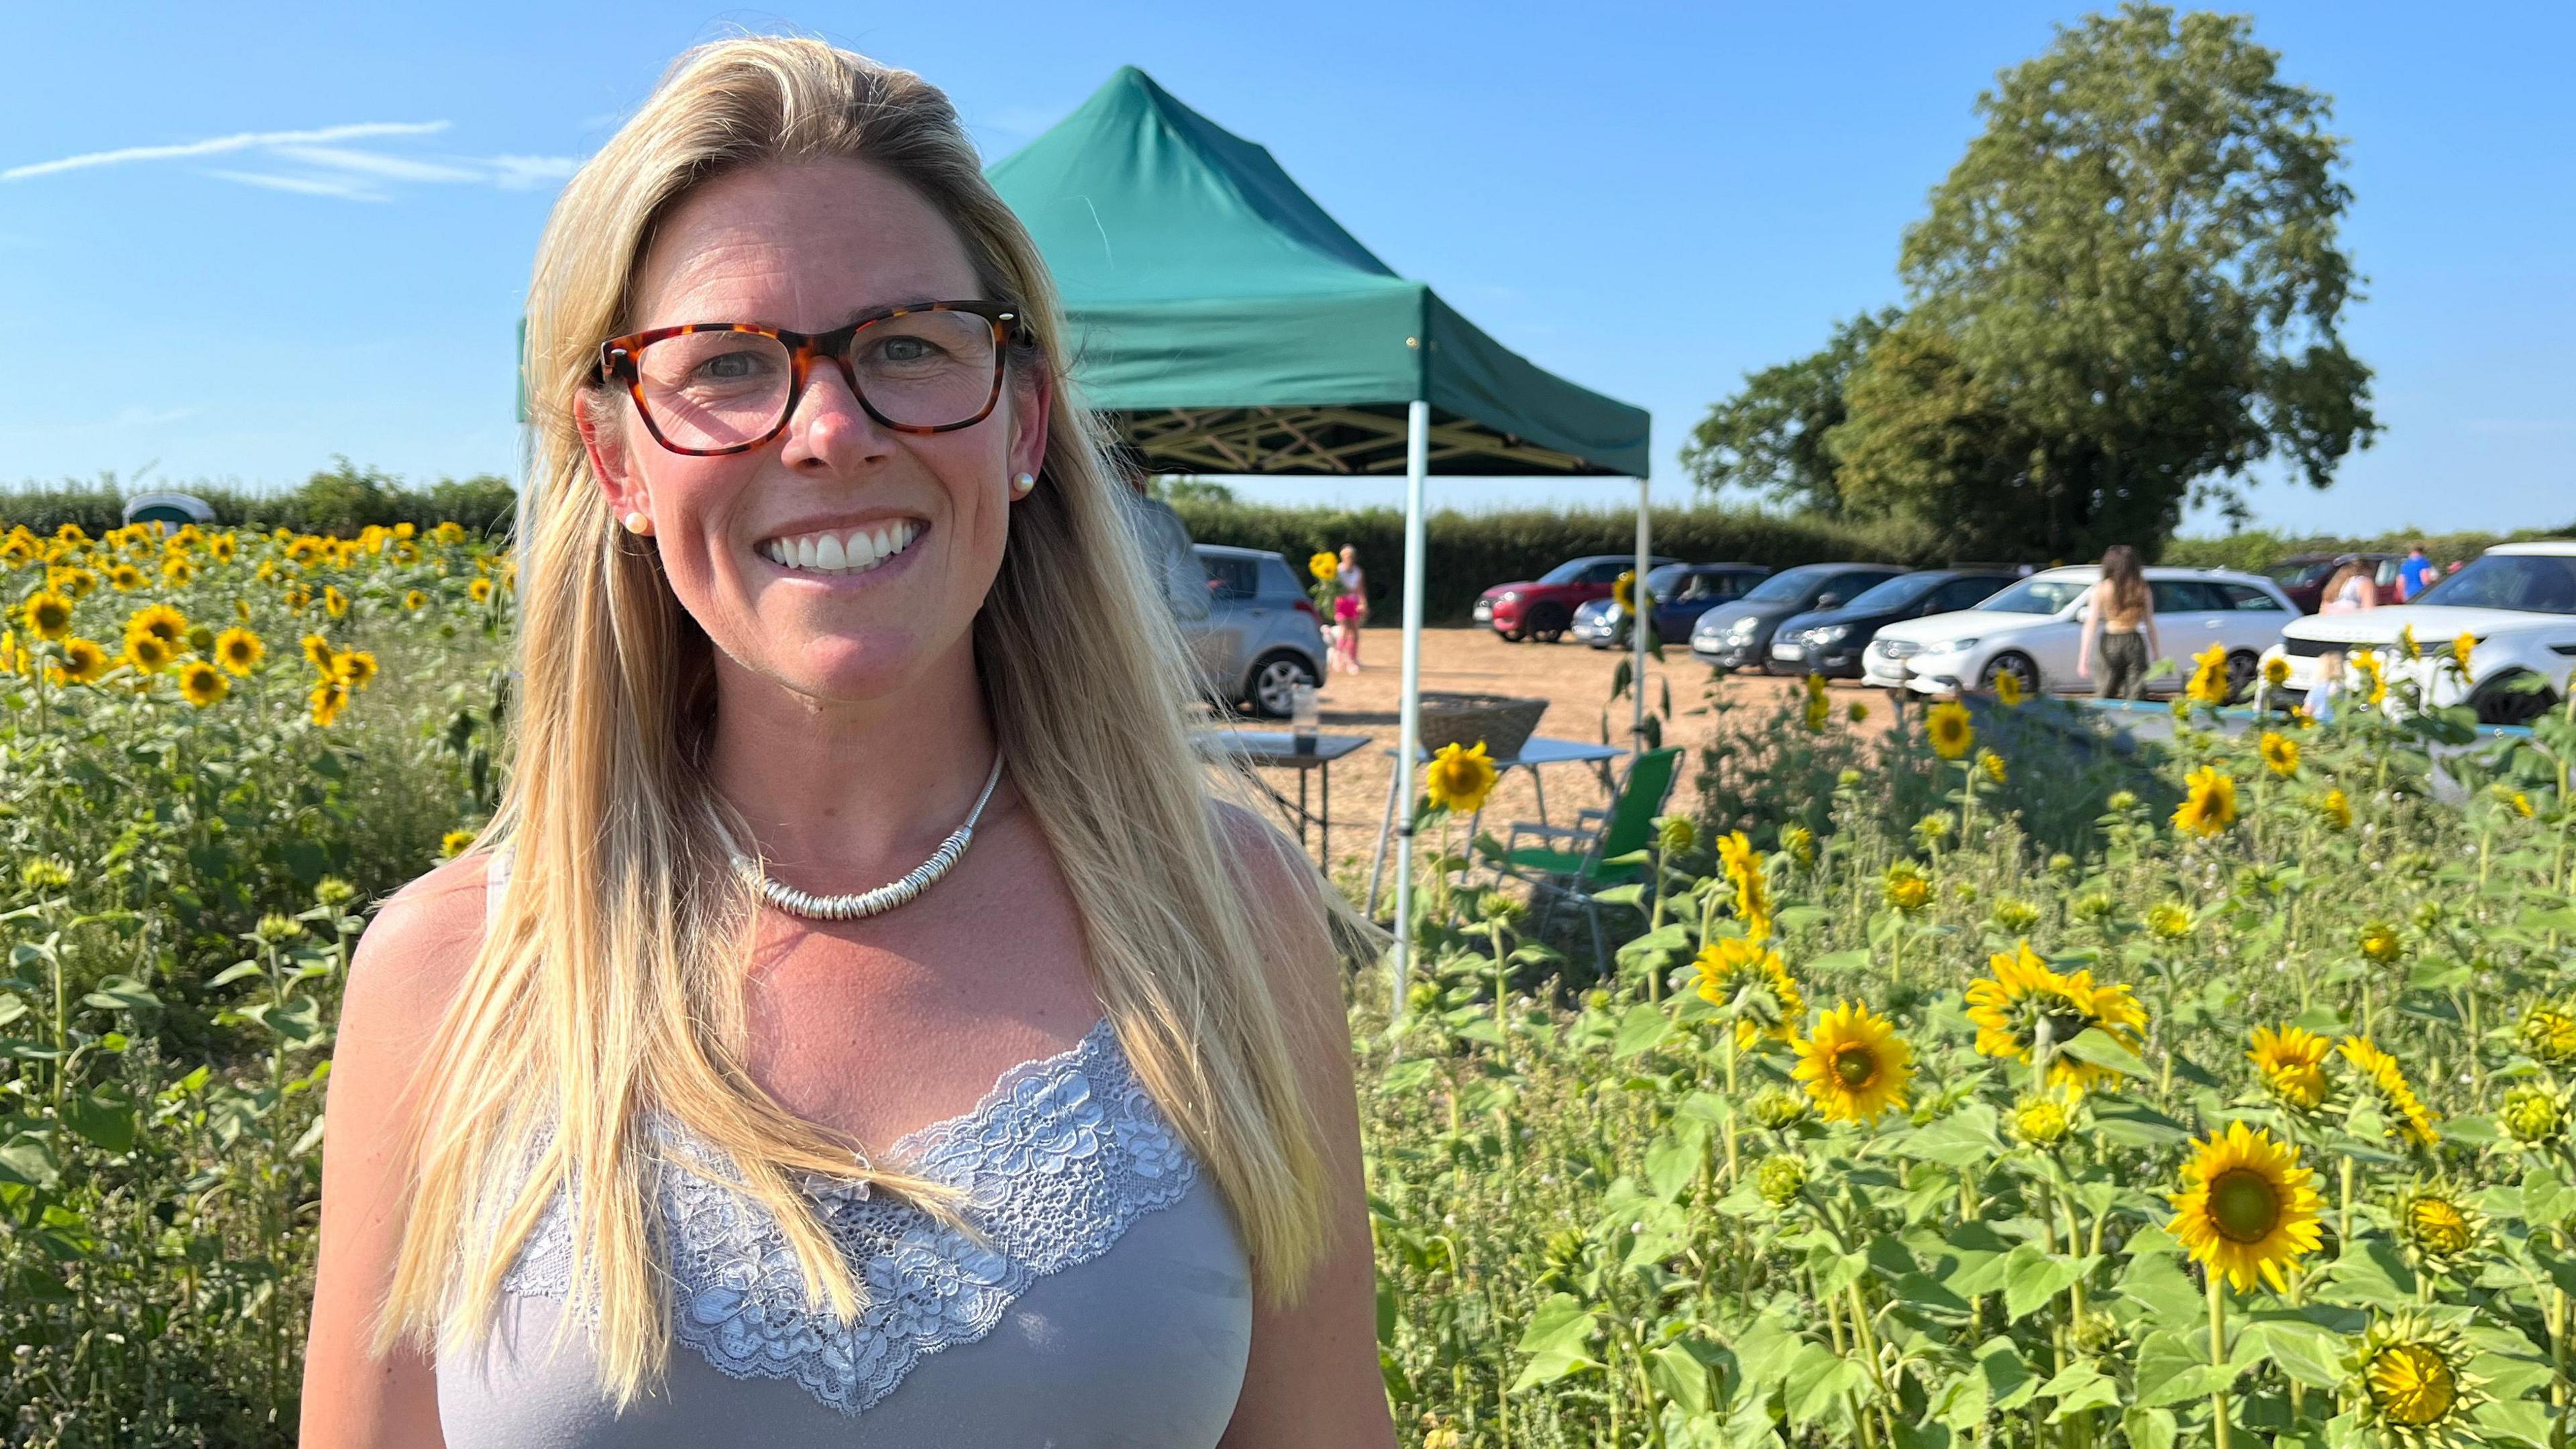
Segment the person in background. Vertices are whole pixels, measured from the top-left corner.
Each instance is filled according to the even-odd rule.
[[[2319,681],[2310,687],[2303,701],[2303,707],[2312,720],[2319,724],[2330,722],[2334,713],[2333,701],[2340,691],[2346,656],[2339,650],[2330,650],[2319,658]]]
[[[2402,602],[2412,601],[2441,576],[2438,566],[2429,558],[2425,545],[2419,542],[2411,546],[2398,571],[2396,581],[2397,601]]]
[[[2342,565],[2321,592],[2320,613],[2348,613],[2376,607],[2379,601],[2373,568],[2366,560],[2351,560]]]
[[[2102,558],[2101,576],[2091,589],[2079,642],[2077,673],[2080,678],[2095,678],[2092,665],[2098,652],[2101,666],[2096,689],[2099,698],[2143,698],[2145,673],[2160,648],[2156,635],[2151,593],[2135,550],[2130,545],[2112,545]]]
[[[1359,650],[1360,629],[1368,614],[1364,575],[1358,564],[1355,545],[1345,544],[1340,551],[1341,563],[1335,579],[1339,592],[1334,601],[1335,638],[1333,644],[1331,664],[1337,671],[1355,674],[1362,671]]]

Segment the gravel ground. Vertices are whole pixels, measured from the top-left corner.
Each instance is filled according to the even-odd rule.
[[[1612,707],[1609,694],[1620,653],[1573,642],[1507,644],[1487,628],[1441,628],[1422,632],[1422,688],[1544,697],[1552,701],[1536,732],[1541,736],[1596,742],[1605,739],[1626,747],[1631,708],[1624,698]],[[1393,744],[1397,736],[1401,651],[1400,631],[1390,627],[1366,630],[1361,644],[1362,674],[1328,676],[1319,699],[1322,733],[1370,735],[1373,743],[1331,765],[1331,875],[1356,897],[1366,889],[1372,854],[1386,809]],[[1683,647],[1667,647],[1663,663],[1648,661],[1648,699],[1655,702],[1668,681],[1675,716],[1667,730],[1667,742],[1695,748],[1713,726],[1703,710],[1714,676]],[[1569,825],[1579,808],[1603,806],[1608,799],[1597,776],[1585,765],[1560,765],[1547,768],[1547,819]],[[1508,771],[1487,805],[1484,828],[1501,837],[1510,821],[1539,819],[1530,770]],[[1738,675],[1713,682],[1745,702],[1796,690],[1797,680]],[[1695,755],[1685,757],[1672,803],[1679,808],[1695,803]],[[1878,692],[1839,682],[1835,700],[1869,699],[1874,721],[1888,717]],[[1260,772],[1293,801],[1297,789],[1294,771]],[[1257,721],[1248,727],[1280,728],[1279,722]]]

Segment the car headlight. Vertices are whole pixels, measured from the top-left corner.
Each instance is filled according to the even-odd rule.
[[[1925,646],[1923,652],[1930,654],[1945,654],[1959,652],[1974,648],[1981,641],[1976,637],[1972,636],[1935,642]]]
[[[1758,631],[1759,625],[1758,619],[1749,616],[1736,619],[1727,631],[1728,637],[1738,642],[1750,642]]]
[[[1807,642],[1812,646],[1828,648],[1840,643],[1850,635],[1850,626],[1825,626],[1807,630],[1805,636]]]
[[[1496,596],[1496,602],[1519,602],[1523,596],[1519,590],[1507,590]]]

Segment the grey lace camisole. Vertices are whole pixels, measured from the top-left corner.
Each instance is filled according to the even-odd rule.
[[[437,1396],[448,1449],[613,1449],[652,1445],[848,1446],[1210,1449],[1227,1427],[1242,1383],[1250,1340],[1249,1266],[1220,1194],[1139,1082],[1105,1017],[1070,1050],[1011,1068],[972,1111],[906,1135],[890,1156],[967,1192],[965,1215],[991,1238],[988,1248],[862,1183],[815,1181],[807,1187],[870,1303],[849,1328],[807,1301],[793,1257],[773,1219],[720,1183],[673,1165],[658,1173],[658,1220],[675,1344],[662,1388],[618,1413],[600,1386],[581,1330],[552,1344],[568,1284],[569,1219],[560,1196],[511,1269],[496,1330],[477,1355],[437,1359]],[[657,1120],[649,1130],[670,1157],[716,1162],[686,1131]],[[494,861],[490,899],[498,903],[509,865]]]

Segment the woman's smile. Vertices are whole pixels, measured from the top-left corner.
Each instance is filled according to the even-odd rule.
[[[752,552],[766,570],[784,580],[807,586],[835,590],[869,587],[908,571],[920,541],[930,529],[929,522],[915,518],[897,518],[862,527],[807,530],[773,536],[757,544]]]

